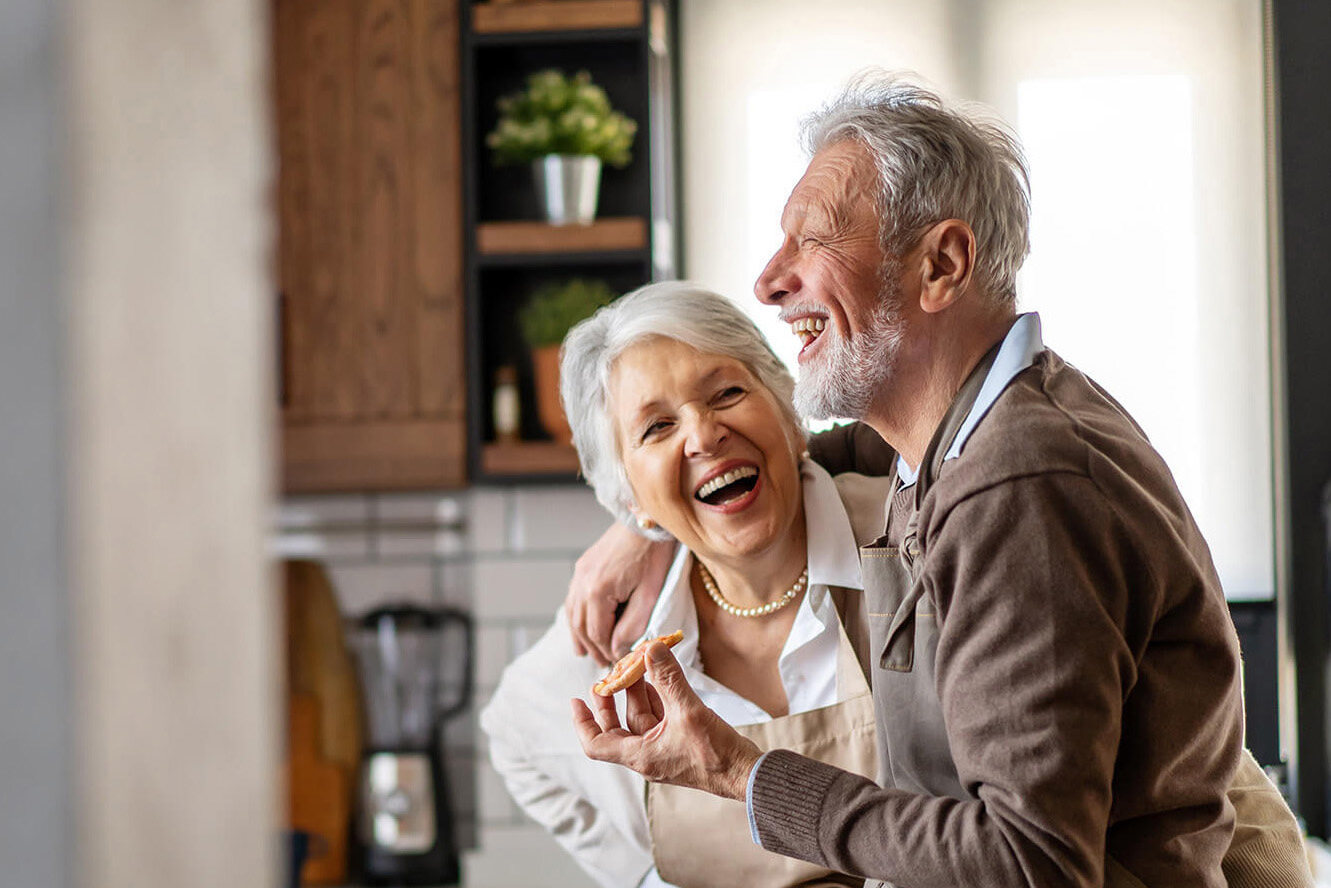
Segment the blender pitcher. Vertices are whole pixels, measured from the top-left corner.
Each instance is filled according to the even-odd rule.
[[[470,698],[473,633],[470,616],[456,609],[394,605],[373,610],[359,620],[353,638],[365,700],[367,743],[362,763],[356,836],[359,876],[368,884],[421,885],[458,884],[459,869],[452,814],[441,752],[442,722],[466,709]],[[444,675],[454,680],[450,699],[443,699]]]

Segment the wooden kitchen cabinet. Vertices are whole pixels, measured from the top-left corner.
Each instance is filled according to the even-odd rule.
[[[467,480],[465,388],[459,11],[457,0],[274,0],[273,70],[278,158],[277,188],[282,486],[287,493],[459,486]]]

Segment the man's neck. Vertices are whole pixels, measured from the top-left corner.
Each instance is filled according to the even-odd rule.
[[[1015,320],[1015,314],[1006,312],[981,322],[948,325],[942,318],[926,318],[921,335],[912,338],[914,348],[901,354],[894,366],[892,377],[883,384],[881,393],[863,419],[911,466],[919,466],[930,441],[968,376],[987,352],[1002,340]]]

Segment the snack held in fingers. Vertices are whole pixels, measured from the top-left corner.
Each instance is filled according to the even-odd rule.
[[[609,697],[637,682],[645,674],[645,656],[648,645],[654,641],[659,641],[668,647],[672,647],[683,640],[683,631],[677,630],[672,633],[654,638],[645,639],[615,664],[605,678],[595,684],[592,689],[595,694],[605,697]]]

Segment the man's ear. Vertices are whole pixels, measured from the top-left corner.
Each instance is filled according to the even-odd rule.
[[[973,231],[966,222],[956,219],[948,219],[936,224],[921,239],[923,275],[921,283],[920,304],[924,312],[933,313],[941,311],[956,302],[969,288],[975,263],[976,239]]]

